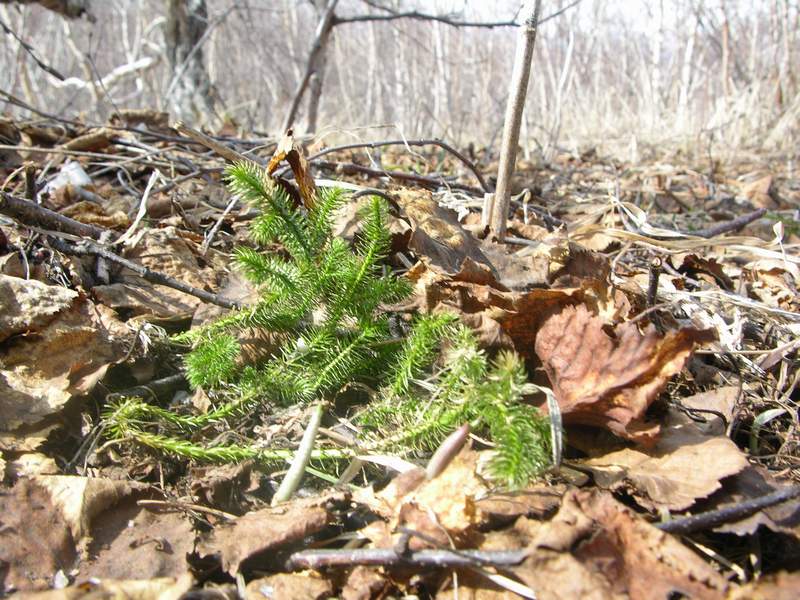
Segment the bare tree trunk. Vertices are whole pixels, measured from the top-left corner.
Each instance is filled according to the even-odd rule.
[[[498,173],[497,186],[493,200],[490,204],[491,228],[497,239],[501,241],[505,238],[510,197],[510,181],[515,165],[519,134],[526,96],[541,4],[541,0],[527,0],[523,9],[524,24],[520,29],[511,80],[509,96],[507,103]]]
[[[208,14],[205,0],[167,0],[167,21],[165,27],[165,35],[167,56],[172,70],[172,78],[168,87],[166,101],[173,116],[178,119],[190,122],[199,119],[207,119],[215,114],[218,101],[203,60],[204,56],[202,46],[208,26]]]
[[[328,0],[317,27],[306,67],[305,73],[294,95],[293,101],[284,123],[284,132],[292,127],[297,117],[299,107],[306,90],[311,87],[312,95],[309,102],[308,120],[309,132],[316,128],[319,97],[321,93],[326,58],[325,53],[331,32],[336,23],[334,10],[339,0]]]

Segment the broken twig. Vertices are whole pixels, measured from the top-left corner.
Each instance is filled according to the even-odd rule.
[[[750,516],[761,510],[800,496],[800,485],[781,489],[777,491],[767,495],[738,503],[727,507],[661,523],[654,525],[659,529],[666,532],[676,534],[685,534],[714,528],[724,524],[741,520]]]
[[[78,256],[97,256],[119,265],[136,273],[145,280],[158,285],[163,285],[194,296],[206,302],[212,303],[225,308],[234,309],[240,308],[237,303],[213,293],[199,289],[157,271],[152,270],[122,257],[93,242],[86,240],[77,244],[73,244],[51,236],[50,244],[55,249],[66,254]]]

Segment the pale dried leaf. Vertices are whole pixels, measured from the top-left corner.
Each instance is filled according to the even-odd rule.
[[[49,494],[52,503],[59,510],[67,524],[76,543],[89,534],[92,524],[96,516],[118,503],[122,499],[135,491],[146,489],[146,485],[128,481],[61,475],[38,475],[32,479]]]
[[[656,444],[648,449],[627,448],[588,460],[584,464],[589,467],[597,485],[605,489],[628,489],[641,505],[650,509],[665,508],[676,511],[687,509],[699,499],[707,497],[721,487],[721,480],[739,472],[749,466],[746,457],[730,439],[723,435],[715,436],[705,435],[687,416],[674,414],[664,427]]]

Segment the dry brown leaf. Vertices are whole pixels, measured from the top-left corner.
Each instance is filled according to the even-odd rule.
[[[93,305],[84,297],[72,292],[66,293],[58,286],[48,286],[35,282],[1,276],[0,281],[6,282],[7,306],[19,305],[22,311],[40,301],[43,309],[32,309],[31,330],[25,335],[16,335],[4,341],[0,352],[0,432],[13,434],[22,427],[38,427],[45,418],[59,411],[70,398],[90,391],[112,363],[123,356],[132,334],[109,310]],[[24,326],[26,315],[22,312],[6,324],[6,334],[19,333],[20,327]],[[27,449],[36,448],[28,444]]]
[[[745,469],[749,465],[746,457],[726,435],[713,436],[707,435],[698,428],[691,419],[680,413],[672,413],[663,428],[656,445],[645,450],[627,448],[585,461],[585,465],[591,470],[596,484],[602,488],[613,490],[623,488],[629,491],[639,504],[649,509],[665,508],[676,511],[687,509],[699,499],[708,497],[722,486],[720,481]]]
[[[773,185],[773,177],[770,173],[756,180],[746,183],[741,184],[741,192],[755,207],[773,209],[778,207],[778,202],[774,199],[775,191]]]
[[[341,594],[342,600],[369,600],[382,597],[378,594],[386,589],[389,585],[386,577],[379,573],[377,568],[358,566],[351,571],[347,578],[347,580]]]
[[[520,535],[530,539],[528,546],[529,556],[523,564],[510,570],[524,583],[536,591],[538,600],[568,598],[625,598],[647,600],[654,598],[668,598],[678,594],[697,599],[722,599],[729,585],[714,568],[684,546],[675,538],[656,529],[619,503],[607,492],[574,490],[565,495],[561,508],[553,519],[543,524],[523,518],[514,526]]]
[[[243,462],[238,464],[203,466],[192,467],[190,474],[190,485],[191,493],[198,503],[218,509],[228,513],[238,514],[242,512],[243,493],[249,487],[253,470],[253,462]]]
[[[469,257],[476,263],[482,265],[492,273],[496,282],[496,275],[494,268],[479,247],[478,241],[461,226],[454,212],[439,205],[429,192],[418,190],[401,190],[397,195],[399,205],[412,224],[412,233],[408,245],[424,263],[439,273],[455,274],[461,271],[464,260]]]
[[[244,600],[321,600],[329,598],[333,595],[333,587],[330,581],[321,578],[313,572],[303,573],[281,573],[253,580],[248,583],[245,591]]]
[[[267,173],[272,176],[284,159],[289,163],[297,183],[304,206],[308,209],[314,208],[316,193],[316,186],[310,171],[302,148],[294,139],[293,130],[289,129],[279,142],[274,153],[267,166]]]
[[[550,516],[557,508],[566,489],[564,485],[558,484],[534,487],[516,492],[504,493],[496,493],[477,501],[476,505],[486,519],[495,524],[510,522],[521,516],[542,519]]]
[[[135,492],[147,489],[147,485],[128,481],[61,475],[38,475],[33,478],[34,482],[47,492],[54,507],[58,509],[68,526],[74,540],[80,542],[89,535],[92,524],[97,516],[112,507],[123,498]]]
[[[476,476],[477,453],[466,447],[454,458],[443,472],[432,480],[425,480],[425,472],[421,469],[410,470],[398,476],[385,488],[376,494],[367,489],[356,495],[355,500],[372,508],[374,512],[384,517],[387,521],[377,521],[363,529],[362,533],[372,540],[377,547],[389,547],[393,545],[392,536],[399,526],[404,526],[438,540],[442,545],[449,545],[452,540],[462,539],[482,521],[482,515],[475,502],[476,498],[486,492],[486,485]],[[418,538],[411,538],[410,548],[415,549],[430,546]]]
[[[634,324],[624,324],[617,329],[617,339],[612,339],[603,330],[603,321],[590,313],[584,305],[569,306],[545,320],[536,337],[535,349],[550,380],[565,422],[605,427],[620,437],[651,445],[655,440],[660,426],[644,422],[645,411],[672,376],[681,370],[696,344],[714,340],[712,332],[687,329],[661,336],[652,329],[641,335]]]
[[[757,466],[749,466],[723,482],[723,488],[711,498],[707,506],[703,506],[703,510],[720,509],[736,505],[776,492],[784,487],[764,468]],[[783,533],[800,539],[800,500],[793,499],[786,502],[761,510],[747,518],[719,526],[714,530],[723,533],[730,533],[742,536],[754,534],[759,526],[763,525],[773,531]]]
[[[12,490],[0,494],[0,579],[3,585],[2,591],[47,589],[51,586],[53,574],[60,569],[66,571],[72,568],[77,557],[74,541],[69,529],[60,512],[51,504],[49,494],[29,479],[24,478],[19,480]]]
[[[223,272],[226,266],[223,259],[212,252],[202,258],[195,242],[185,239],[173,226],[162,229],[142,229],[133,240],[134,247],[126,252],[126,257],[146,267],[165,274],[199,289],[214,291],[218,286],[218,273]],[[191,315],[203,302],[196,297],[168,287],[149,283],[137,276],[123,271],[118,278],[118,282],[108,285],[95,286],[92,290],[94,297],[105,305],[132,316],[153,315],[160,317],[185,316]]]
[[[117,579],[148,579],[158,577],[178,577],[189,571],[186,555],[193,551],[195,538],[194,526],[185,511],[165,510],[154,507],[138,506],[136,498],[127,498],[94,520],[91,528],[92,540],[87,552],[88,557],[80,566],[80,578]]]
[[[56,318],[58,314],[69,309],[80,295],[76,292],[61,286],[49,286],[41,282],[2,275],[0,275],[0,305],[4,308],[0,313],[0,343],[14,335],[35,333],[43,329]]]
[[[740,393],[739,386],[724,386],[704,392],[698,393],[680,400],[680,404],[685,408],[697,410],[696,415],[704,422],[696,422],[696,426],[705,434],[716,435],[724,435],[728,425],[732,420],[736,403]]]
[[[68,206],[58,212],[66,216],[72,218],[80,222],[108,229],[121,229],[130,226],[130,220],[126,214],[120,210],[113,210],[89,201],[72,199]],[[70,194],[69,188],[73,186],[66,186],[55,192]]]
[[[220,555],[223,569],[230,574],[236,574],[242,562],[252,557],[263,554],[304,538],[321,530],[330,523],[329,503],[343,501],[345,496],[339,493],[323,497],[296,501],[279,506],[251,512],[233,521],[217,525],[214,530],[203,536],[198,543],[198,551],[201,556]]]
[[[118,132],[110,129],[100,128],[74,138],[60,146],[64,149],[74,151],[85,151],[96,152],[104,149],[110,146],[113,138],[118,137]]]

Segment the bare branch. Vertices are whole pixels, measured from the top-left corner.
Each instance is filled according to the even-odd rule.
[[[39,59],[33,47],[20,38],[4,21],[0,20],[0,27],[4,30],[6,34],[11,35],[31,57],[34,61],[41,69],[55,77],[59,80],[64,81],[65,77],[53,67]]]
[[[381,15],[373,14],[348,16],[335,18],[335,24],[340,24],[361,22],[392,21],[402,19],[408,19],[434,21],[455,27],[482,28],[517,27],[521,26],[515,19],[504,21],[489,22],[475,21],[462,21],[446,15],[436,15],[417,11],[397,12],[369,1],[364,0],[367,5],[387,12],[388,14]],[[559,16],[579,4],[583,0],[575,0],[555,12],[539,20],[539,25]]]
[[[283,126],[284,132],[291,128],[296,118],[300,103],[312,77],[316,72],[332,29],[338,21],[334,11],[339,0],[328,0],[328,3],[319,21],[307,62],[305,72],[295,92],[294,97]]]

